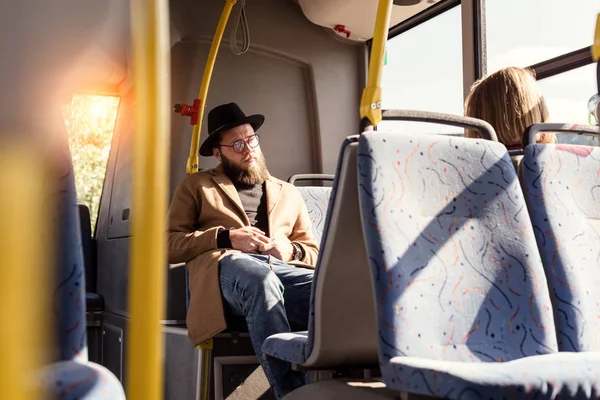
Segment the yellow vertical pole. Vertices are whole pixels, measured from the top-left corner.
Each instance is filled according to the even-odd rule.
[[[31,174],[31,154],[36,154],[33,149],[4,143],[0,148],[0,247],[0,321],[4,321],[0,330],[0,399],[20,400],[41,398],[40,385],[35,384],[34,372],[48,362],[43,355],[50,345],[52,332],[49,328],[51,311],[48,300],[52,296],[47,283],[53,280],[50,267],[52,258],[49,228],[52,215],[48,212],[43,200],[49,198],[50,188],[43,185],[49,180],[44,178],[44,172],[48,168],[42,168]]]
[[[383,68],[383,63],[385,52],[385,45],[387,38],[391,13],[393,4],[393,0],[379,0],[370,57],[368,78],[367,85],[363,91],[360,106],[360,112],[361,120],[367,118],[374,127],[382,120],[381,103],[381,89],[380,85]]]
[[[591,47],[592,60],[596,61],[600,60],[600,12],[597,16],[596,24],[594,34],[594,40],[593,44]]]
[[[597,63],[596,69],[597,87],[597,93],[600,93],[600,63],[597,62],[600,60],[600,12],[597,17],[594,35],[594,42],[591,48],[592,59]]]
[[[127,349],[127,397],[132,400],[162,400],[163,388],[163,343],[160,322],[164,313],[164,297],[166,269],[166,230],[165,217],[167,210],[168,167],[170,119],[170,86],[169,82],[170,54],[168,0],[131,0],[131,7],[133,70],[135,93],[134,162],[133,189],[133,222],[129,296],[130,319]]]
[[[187,175],[198,171],[198,156],[200,140],[200,130],[202,125],[205,106],[209,87],[220,44],[230,15],[233,7],[238,0],[225,0],[225,4],[211,45],[201,84],[198,98],[200,101],[198,112],[198,118],[197,122],[193,127],[192,140],[190,148],[190,153],[186,167]]]

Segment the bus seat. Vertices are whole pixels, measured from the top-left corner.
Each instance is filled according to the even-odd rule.
[[[437,397],[460,398],[470,392],[469,398],[512,398],[516,392],[532,390],[544,393],[544,388],[555,385],[549,379],[558,367],[556,358],[523,358],[532,356],[557,353],[557,345],[547,284],[521,188],[505,147],[493,141],[438,136],[367,132],[361,138],[358,151],[360,199],[363,227],[377,300],[379,331],[379,353],[382,377],[387,386],[397,390]],[[561,381],[556,384],[570,387],[581,383]],[[582,373],[582,379],[588,379],[590,373]]]
[[[101,365],[89,362],[85,363],[74,361],[61,361],[45,367],[41,369],[36,382],[46,388],[50,399],[73,400],[125,400],[124,392],[118,380],[108,369]]]
[[[87,345],[85,331],[86,327],[85,320],[85,294],[86,282],[82,238],[79,212],[79,208],[76,202],[76,192],[73,177],[73,173],[71,169],[66,176],[62,177],[60,183],[58,225],[59,232],[58,241],[58,252],[57,267],[58,277],[57,281],[59,285],[54,294],[54,309],[58,318],[60,359],[65,360],[87,361]]]
[[[333,183],[335,176],[331,174],[296,174],[287,179],[289,183],[296,185],[306,205],[308,213],[310,217],[313,233],[318,243],[321,243],[322,234],[325,224],[326,215],[332,188],[328,186],[298,186],[295,182],[308,181],[312,183],[319,181],[323,182],[328,181]]]
[[[296,182],[305,181],[309,181],[314,185],[304,185],[307,186],[317,186],[313,184],[318,180],[322,183],[326,181],[332,184],[336,176],[332,174],[296,174],[288,177],[288,182],[296,186],[303,186],[301,185],[297,185]],[[320,188],[322,185],[319,186]]]
[[[308,369],[335,369],[346,366],[371,368],[378,366],[377,351],[377,335],[375,307],[368,263],[359,215],[356,160],[357,154],[358,136],[350,136],[342,143],[335,179],[327,213],[321,246],[312,286],[308,331],[277,334],[266,339],[262,347],[263,356],[281,359]]]
[[[102,296],[96,293],[94,293],[86,292],[86,299],[85,297],[86,303],[86,311],[89,312],[99,312],[104,311],[104,300]]]
[[[95,245],[92,233],[90,211],[88,207],[83,204],[79,204],[78,207],[79,211],[81,235],[83,250],[83,254],[86,276],[85,283],[86,281],[86,290],[90,292],[96,292],[96,280],[97,270],[95,252]]]
[[[88,361],[85,310],[85,274],[79,210],[77,203],[74,178],[70,154],[65,154],[68,159],[69,171],[60,180],[57,196],[58,208],[56,224],[58,229],[57,242],[58,249],[56,262],[57,270],[57,287],[54,291],[53,306],[57,324],[58,350],[58,362],[44,368],[40,384],[44,385],[51,395],[57,398],[104,399],[125,399],[124,392],[118,379],[107,369]]]
[[[476,368],[470,368],[473,363],[446,362],[443,371],[436,364],[437,381],[441,383],[451,379],[463,382],[470,388],[460,391],[448,391],[439,397],[450,399],[487,399],[491,400],[522,399],[596,399],[600,394],[600,384],[593,378],[600,363],[600,352],[577,353],[562,352],[528,357],[503,363],[478,363]],[[284,400],[302,400],[306,399],[331,400],[343,399],[354,400],[376,400],[393,399],[430,400],[435,397],[427,395],[408,395],[391,389],[384,384],[370,381],[351,381],[343,379],[336,379],[316,382],[300,387],[286,396]],[[411,376],[414,382],[423,377],[422,370],[437,362],[430,359],[400,356],[398,361],[402,363],[402,376]],[[533,374],[541,363],[547,367],[547,375],[553,379],[547,380],[532,381],[527,390],[515,390],[524,379],[521,377]],[[491,387],[489,377],[493,374],[502,374],[502,380],[498,380],[495,387]],[[476,389],[477,385],[484,386],[490,390],[489,396],[484,397],[481,390]]]
[[[405,391],[422,393],[427,391],[427,399],[434,397],[449,399],[478,399],[495,400],[520,399],[598,399],[600,395],[600,383],[597,378],[600,361],[600,352],[576,353],[560,352],[525,357],[505,362],[480,362],[442,361],[419,357],[397,356],[390,360],[390,365],[399,372],[387,378],[386,383],[387,387],[406,388],[411,387]],[[413,377],[412,381],[404,380]],[[409,399],[414,398],[411,392]]]
[[[316,239],[317,243],[321,243],[323,231],[325,226],[326,215],[332,188],[328,187],[305,187],[301,186],[297,188],[302,196],[307,208],[308,213],[311,221],[312,231]]]
[[[99,312],[104,310],[104,301],[103,297],[96,293],[96,279],[97,275],[96,252],[96,245],[95,240],[92,236],[91,220],[89,208],[83,204],[78,205],[80,221],[80,226],[83,254],[83,258],[85,273],[85,285],[86,289],[85,294],[86,311],[90,312]]]
[[[600,351],[600,322],[599,315],[600,293],[597,289],[600,285],[600,225],[598,221],[600,217],[600,147],[560,144],[531,144],[526,147],[524,161],[521,165],[525,187],[525,195],[549,284],[554,307],[554,317],[556,322],[559,350],[564,351]]]

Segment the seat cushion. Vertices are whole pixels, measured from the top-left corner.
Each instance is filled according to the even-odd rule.
[[[104,301],[102,296],[96,293],[94,293],[86,292],[86,312],[103,311],[104,309]]]
[[[93,237],[92,232],[90,212],[89,208],[86,205],[78,204],[80,220],[80,225],[85,274],[86,289],[93,292],[97,291],[96,286],[97,269],[96,258],[96,243]]]
[[[262,349],[262,353],[269,356],[295,364],[301,364],[305,362],[309,354],[307,346],[308,340],[308,331],[299,332],[283,333],[273,335],[269,337],[263,342]]]
[[[598,380],[600,368],[600,352],[576,353],[562,352],[528,357],[506,362],[475,363],[435,360],[411,357],[394,357],[383,369],[386,384],[389,388],[432,396],[456,399],[515,399],[524,398],[547,399],[563,398],[576,399],[591,399],[600,397],[600,384]]]
[[[125,400],[125,395],[122,386],[118,379],[106,368],[102,366],[91,362],[85,363],[70,361],[61,361],[45,367],[39,372],[39,376],[34,380],[35,384],[39,385],[48,393],[49,397],[64,400],[88,399],[103,400]]]

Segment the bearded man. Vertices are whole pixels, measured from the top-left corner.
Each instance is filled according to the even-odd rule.
[[[185,263],[189,271],[190,300],[187,317],[189,336],[194,345],[198,345],[232,325],[236,317],[245,319],[252,344],[276,397],[280,398],[304,383],[303,373],[291,370],[290,364],[277,360],[262,361],[261,347],[264,340],[271,335],[290,331],[290,323],[299,330],[307,330],[310,292],[318,251],[307,210],[299,191],[292,185],[270,176],[256,132],[264,122],[264,115],[246,116],[236,103],[229,103],[214,108],[208,115],[209,136],[200,148],[200,156],[215,156],[220,163],[216,168],[188,175],[176,189],[169,211],[168,255],[170,263]]]

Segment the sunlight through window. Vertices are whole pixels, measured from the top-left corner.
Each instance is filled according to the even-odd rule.
[[[63,106],[63,114],[69,138],[69,144],[74,166],[78,203],[87,205],[90,210],[92,230],[95,226],[108,158],[119,106],[120,98],[113,96],[91,95],[75,95],[70,104]]]

